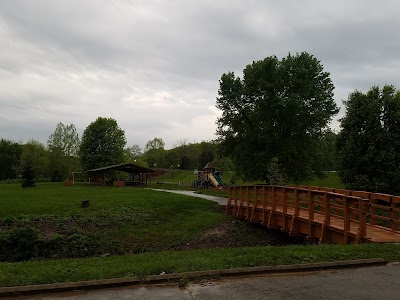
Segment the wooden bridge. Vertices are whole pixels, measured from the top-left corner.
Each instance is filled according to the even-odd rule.
[[[251,186],[229,187],[229,199],[225,210],[237,218],[246,220],[255,223],[260,223],[270,229],[279,229],[284,232],[288,232],[290,236],[306,235],[309,240],[317,239],[322,243],[339,243],[343,244],[350,243],[373,242],[377,243],[392,242],[400,242],[400,222],[399,218],[400,206],[400,196],[336,189],[300,186],[293,187],[281,186],[255,185]]]

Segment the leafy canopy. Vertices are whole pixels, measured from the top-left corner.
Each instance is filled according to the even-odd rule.
[[[281,60],[274,56],[267,57],[263,60],[254,62],[246,67],[243,71],[243,79],[237,78],[233,72],[229,72],[221,76],[216,106],[222,111],[222,116],[217,121],[217,133],[222,154],[231,158],[239,174],[246,180],[265,180],[272,168],[281,170],[283,177],[295,182],[321,172],[322,165],[318,162],[321,158],[321,151],[319,142],[331,118],[339,111],[333,99],[333,91],[334,87],[328,73],[323,71],[323,67],[315,57],[305,52],[296,55],[289,55]]]
[[[116,164],[122,163],[124,160],[124,149],[126,142],[124,131],[120,129],[115,119],[111,118],[99,117],[87,127],[83,133],[80,148],[80,155],[82,166],[84,170]]]
[[[385,86],[381,89],[375,85],[366,94],[356,90],[350,94],[347,101],[343,101],[347,112],[341,120],[341,130],[339,134],[337,143],[339,174],[343,183],[350,189],[396,194],[400,194],[400,92],[392,86]]]
[[[48,147],[51,151],[56,148],[60,149],[63,156],[78,156],[79,146],[80,140],[74,124],[71,124],[66,126],[61,122],[59,122],[56,127],[54,133],[49,136],[48,143]]]

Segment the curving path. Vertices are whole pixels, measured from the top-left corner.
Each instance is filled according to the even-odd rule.
[[[151,189],[153,190],[162,192],[166,192],[184,195],[194,197],[200,198],[215,202],[222,206],[226,206],[228,202],[228,199],[226,198],[208,195],[202,194],[198,194],[194,192],[196,191],[179,190],[175,190],[157,189]]]

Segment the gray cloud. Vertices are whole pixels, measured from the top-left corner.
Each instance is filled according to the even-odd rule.
[[[400,22],[397,16],[400,6],[396,1],[386,1],[382,4],[375,1],[337,1],[328,3],[324,1],[204,1],[97,1],[5,0],[0,2],[0,40],[2,52],[0,59],[0,137],[24,141],[32,138],[45,142],[60,121],[66,124],[74,123],[80,132],[99,116],[114,117],[125,131],[129,144],[145,145],[146,141],[156,136],[162,137],[170,147],[181,138],[196,141],[214,138],[215,121],[219,113],[215,108],[219,77],[226,71],[235,71],[238,76],[247,64],[271,55],[283,57],[289,52],[309,51],[317,57],[331,74],[338,104],[354,89],[366,90],[374,85],[393,84],[399,88],[400,42],[396,37]],[[332,124],[337,129],[339,124],[335,120]]]

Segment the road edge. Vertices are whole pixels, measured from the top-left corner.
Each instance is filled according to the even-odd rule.
[[[362,267],[386,265],[389,261],[379,258],[365,259],[317,263],[288,265],[266,266],[239,268],[216,270],[200,271],[154,275],[150,275],[143,277],[130,277],[84,281],[48,284],[6,287],[0,287],[0,297],[51,293],[81,290],[100,289],[125,286],[153,284],[160,283],[169,283],[178,282],[183,279],[190,281],[200,278],[211,277],[228,277],[252,275],[284,273],[303,272],[336,269],[355,268]]]

